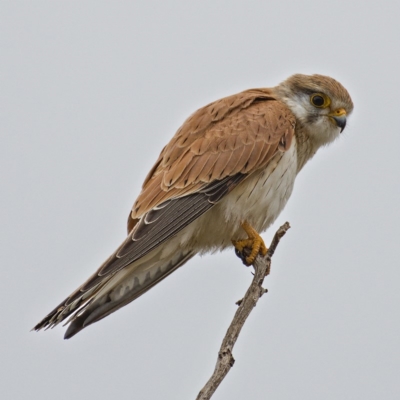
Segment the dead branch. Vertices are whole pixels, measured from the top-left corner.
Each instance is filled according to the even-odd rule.
[[[266,291],[262,286],[265,277],[270,273],[271,263],[271,259],[278,245],[280,240],[285,234],[290,227],[289,223],[287,222],[281,226],[275,234],[268,251],[266,257],[258,256],[253,264],[255,270],[253,279],[243,299],[237,303],[239,306],[223,340],[219,351],[215,369],[211,377],[199,393],[196,400],[209,400],[217,388],[228,373],[233,365],[235,361],[233,357],[232,352],[234,346],[242,328],[246,320],[257,303],[259,299]],[[243,257],[243,255],[238,256]]]

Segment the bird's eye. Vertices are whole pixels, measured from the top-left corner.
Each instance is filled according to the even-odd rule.
[[[311,104],[318,108],[325,108],[329,106],[330,102],[330,101],[329,97],[323,94],[319,93],[314,93],[310,98],[310,100]]]

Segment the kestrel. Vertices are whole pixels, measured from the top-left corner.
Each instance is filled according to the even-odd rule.
[[[196,254],[222,250],[233,244],[240,251],[249,246],[251,253],[244,261],[251,265],[258,253],[265,254],[266,248],[258,233],[267,229],[279,215],[291,195],[296,175],[321,146],[327,145],[339,137],[346,124],[346,117],[353,111],[353,103],[347,90],[337,81],[327,76],[296,74],[274,88],[251,89],[216,101],[198,110],[186,120],[163,150],[145,179],[142,189],[128,217],[128,237],[92,276],[35,326],[34,330],[52,327],[69,317],[65,339],[70,338],[87,326],[102,319],[137,298],[184,264]]]

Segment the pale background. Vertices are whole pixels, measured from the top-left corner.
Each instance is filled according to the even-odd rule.
[[[298,177],[293,196],[277,222],[290,221],[292,227],[274,257],[272,274],[265,283],[269,291],[251,315],[233,352],[237,362],[213,398],[218,399],[400,399],[400,283],[399,249],[400,159],[399,96],[400,84],[400,7],[397,1],[217,1],[0,1],[1,143],[1,172],[0,389],[1,399],[194,399],[214,368],[218,347],[236,308],[235,301],[241,298],[251,279],[250,269],[244,268],[232,252],[196,258],[138,300],[68,341],[63,341],[64,328],[30,334],[31,327],[88,277],[125,237],[125,220],[146,174],[164,145],[188,115],[210,101],[252,87],[272,87],[293,73],[320,73],[333,76],[347,86],[356,107],[340,140],[319,152]],[[270,230],[264,236],[268,243],[274,231]]]

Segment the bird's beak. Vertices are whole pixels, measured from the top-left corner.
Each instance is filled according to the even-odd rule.
[[[346,125],[346,113],[345,109],[341,108],[337,109],[328,115],[331,119],[341,130],[340,132],[342,132],[344,129]]]

